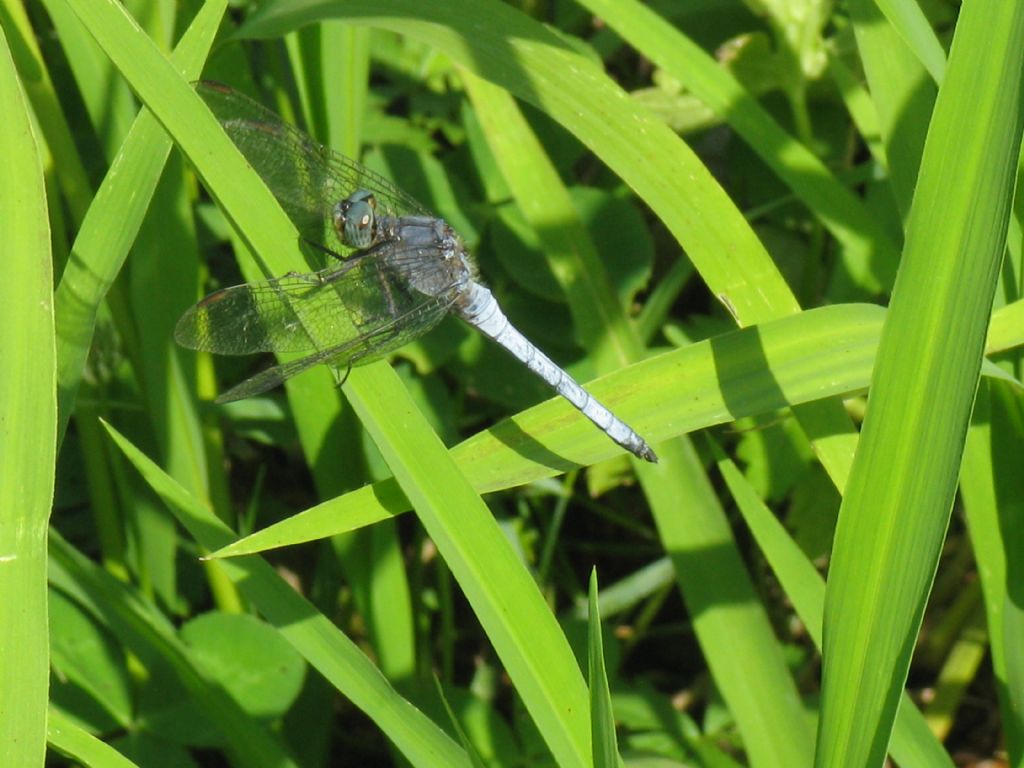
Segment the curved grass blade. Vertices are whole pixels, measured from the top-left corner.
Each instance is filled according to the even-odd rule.
[[[847,395],[864,390],[868,384],[885,312],[874,305],[838,305],[811,310],[794,316],[728,334],[646,360],[589,384],[598,396],[622,410],[659,441],[747,416],[758,415],[821,398]],[[614,456],[615,448],[571,418],[569,405],[551,399],[461,443],[451,450],[474,487],[482,493],[523,485],[577,465],[552,466],[552,455],[557,453],[586,465]],[[215,554],[219,556],[236,555],[306,541],[365,526],[408,510],[408,503],[391,479],[328,501],[252,535]],[[680,400],[677,395],[683,383],[693,397]],[[636,382],[644,382],[640,394]]]

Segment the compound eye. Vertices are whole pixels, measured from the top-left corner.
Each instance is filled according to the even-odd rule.
[[[334,226],[344,244],[354,248],[362,249],[370,246],[373,242],[375,231],[375,218],[376,200],[373,194],[366,190],[358,190],[336,205],[334,216]]]

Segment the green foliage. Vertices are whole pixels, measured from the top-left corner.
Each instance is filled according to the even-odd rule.
[[[0,214],[6,247],[0,379],[0,753],[3,766],[71,762],[101,765],[296,765],[845,765],[947,766],[963,750],[1024,766],[1021,478],[1022,209],[1015,199],[1024,116],[1024,5],[996,0],[739,2],[308,0],[304,2],[5,0],[0,4]],[[320,366],[255,399],[217,406],[215,397],[271,361],[220,359],[175,348],[172,329],[184,309],[215,288],[323,266],[190,85],[199,78],[225,82],[395,182],[456,228],[512,322],[657,448],[657,466],[632,459],[501,350],[452,318],[384,361],[343,372]]]

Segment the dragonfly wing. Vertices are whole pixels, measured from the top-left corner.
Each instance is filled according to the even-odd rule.
[[[303,237],[343,257],[353,249],[341,242],[332,225],[332,206],[361,188],[373,192],[381,212],[391,215],[430,215],[424,207],[383,177],[352,160],[321,145],[294,127],[282,122],[279,117],[247,97],[225,86],[208,82],[197,83],[196,90],[211,109],[230,137],[279,201]]]
[[[332,328],[330,318],[344,316],[344,308],[336,291],[324,290],[330,275],[342,270],[353,273],[353,292],[365,274],[358,260],[319,273],[304,275],[290,275],[260,283],[238,285],[212,293],[184,313],[177,323],[174,336],[181,346],[215,353],[237,355],[261,352],[299,352],[317,349],[310,326],[324,334],[341,333],[348,329]]]
[[[434,296],[410,308],[404,313],[379,324],[358,337],[315,353],[271,367],[242,382],[219,396],[215,402],[222,403],[247,398],[274,388],[293,376],[321,363],[330,364],[338,368],[363,364],[379,358],[421,336],[437,324],[447,313],[454,299],[454,293],[443,296]]]
[[[264,370],[219,395],[214,401],[219,404],[227,403],[251,397],[277,387],[287,379],[323,361],[319,352],[305,357],[283,363]]]
[[[451,263],[434,251],[390,241],[317,273],[292,274],[260,283],[237,285],[211,294],[185,312],[175,328],[175,339],[183,346],[219,354],[241,355],[262,352],[304,352],[331,349],[367,338],[397,322],[410,322],[442,305],[446,310],[460,287],[461,274],[451,270]],[[428,294],[414,288],[413,284],[432,289]]]

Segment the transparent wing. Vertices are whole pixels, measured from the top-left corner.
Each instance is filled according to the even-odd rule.
[[[316,351],[318,356],[310,365],[353,350],[366,359],[380,356],[425,333],[443,317],[457,294],[458,284],[428,295],[412,289],[406,276],[413,268],[440,287],[453,279],[439,259],[423,259],[422,248],[401,248],[390,242],[330,268],[312,274],[291,274],[264,282],[234,286],[211,294],[185,312],[175,328],[175,338],[181,346],[222,354],[240,355],[261,352],[293,352]]]
[[[354,250],[340,241],[331,224],[333,206],[359,188],[374,192],[378,205],[378,213],[396,216],[411,214],[430,216],[429,211],[389,181],[358,163],[321,145],[297,129],[282,122],[276,115],[245,96],[225,86],[210,82],[201,82],[196,85],[197,92],[212,110],[229,136],[278,200],[303,237],[342,257]]]
[[[367,363],[403,346],[432,328],[446,313],[451,301],[442,297],[431,298],[409,309],[405,314],[384,323],[360,337],[295,360],[289,361],[262,371],[225,392],[216,398],[216,402],[223,403],[248,398],[278,386],[288,379],[318,364],[327,363],[339,368]]]

